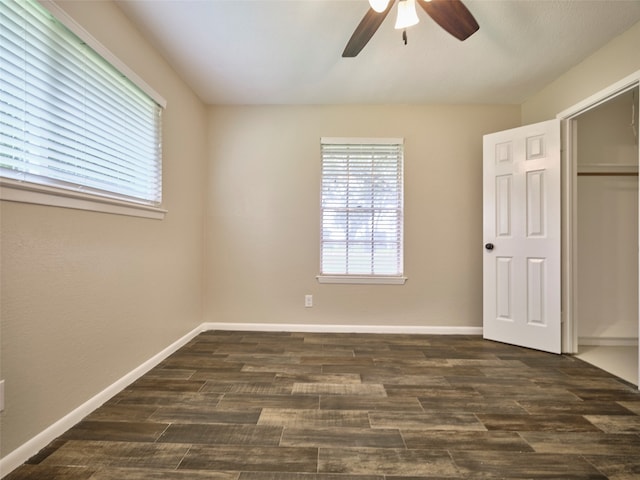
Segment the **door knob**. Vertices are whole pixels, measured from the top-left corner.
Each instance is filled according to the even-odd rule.
[[[494,244],[490,243],[486,243],[485,245],[485,249],[489,251],[493,250],[494,248]]]

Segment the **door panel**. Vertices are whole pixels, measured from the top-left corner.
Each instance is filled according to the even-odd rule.
[[[502,320],[512,320],[512,292],[513,288],[512,283],[512,259],[508,258],[496,257],[496,290],[495,288],[497,310],[496,317]]]
[[[496,207],[497,215],[496,236],[500,237],[511,236],[511,185],[512,175],[503,175],[496,177]]]
[[[483,211],[484,256],[483,269],[483,329],[485,338],[556,353],[561,350],[560,290],[560,124],[557,119],[484,136]]]
[[[526,174],[527,188],[527,233],[528,237],[540,237],[544,236],[545,230],[545,225],[544,216],[545,212],[544,195],[544,189],[545,171],[533,171]]]

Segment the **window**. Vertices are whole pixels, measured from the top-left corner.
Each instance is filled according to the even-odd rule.
[[[86,43],[91,43],[106,52],[93,38],[81,39],[34,0],[0,1],[0,175],[3,187],[85,199],[98,198],[100,202],[112,202],[117,205],[136,205],[152,209],[160,206],[162,200],[161,151],[161,113],[164,101],[155,94],[155,98],[128,77],[138,79],[130,70],[116,68]]]
[[[322,167],[321,206],[321,272],[318,278],[320,282],[345,283],[404,283],[403,270],[403,139],[392,139],[321,138]]]

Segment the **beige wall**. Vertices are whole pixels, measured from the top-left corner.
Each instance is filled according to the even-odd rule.
[[[205,318],[208,322],[441,326],[481,326],[482,317],[482,180],[482,134],[518,126],[521,112],[518,106],[304,106],[280,107],[210,107],[210,164],[207,208]],[[320,140],[321,136],[374,136],[405,137],[405,271],[409,279],[404,286],[320,285],[315,278],[319,271]],[[304,309],[304,294],[314,295],[314,307]]]
[[[60,3],[84,27],[166,98],[168,105],[164,117],[164,206],[170,211],[163,221],[7,202],[0,202],[1,236],[1,378],[6,380],[6,408],[1,418],[1,452],[4,456],[193,329],[201,323],[204,178],[206,151],[206,109],[163,60],[133,28],[115,5],[109,2],[70,2]]]
[[[522,124],[528,124],[555,118],[556,115],[624,78],[640,70],[640,22],[639,22],[596,52],[557,79],[538,93],[522,104]]]

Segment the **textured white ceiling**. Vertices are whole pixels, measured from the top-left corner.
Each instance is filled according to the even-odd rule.
[[[342,58],[341,54],[350,36],[369,7],[366,0],[117,0],[121,9],[159,49],[204,102],[211,104],[353,104],[487,103],[520,104],[551,81],[640,20],[640,0],[465,0],[465,4],[479,23],[481,29],[463,43],[449,35],[418,8],[419,24],[408,29],[408,46],[403,44],[400,31],[394,30],[395,11],[390,14],[369,43],[356,58]]]

